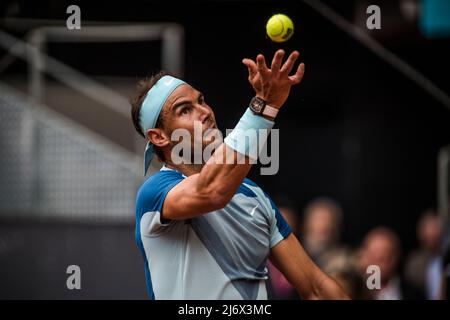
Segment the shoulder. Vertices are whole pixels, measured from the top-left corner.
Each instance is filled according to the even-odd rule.
[[[241,185],[238,191],[247,192],[248,195],[253,194],[257,199],[263,208],[270,223],[272,229],[279,231],[274,233],[274,235],[271,240],[271,248],[277,243],[288,236],[292,231],[290,227],[285,220],[281,214],[277,206],[270,196],[261,189],[256,183],[251,180],[246,178]]]
[[[257,184],[253,182],[253,181],[247,178],[245,178],[241,184],[236,192],[236,194],[242,194],[248,197],[257,197],[257,193],[255,192],[255,188],[261,190],[257,185]]]
[[[173,170],[162,170],[149,177],[142,185],[139,190],[138,194],[146,194],[154,192],[161,188],[162,188],[168,184],[173,183],[171,182],[181,180],[184,178],[180,172]]]
[[[259,198],[264,201],[268,203],[273,210],[277,207],[269,195],[260,187],[253,181],[247,178],[246,177],[238,190],[238,193],[244,193],[245,195]]]
[[[162,170],[153,175],[146,180],[139,189],[137,194],[136,203],[136,210],[138,214],[142,214],[148,211],[157,211],[161,208],[164,201],[165,197],[170,190],[178,183],[183,180],[182,174],[177,171],[173,170]]]

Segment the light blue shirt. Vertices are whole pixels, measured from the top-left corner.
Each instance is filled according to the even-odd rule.
[[[278,209],[268,195],[251,180],[245,179],[231,200],[225,208],[190,219],[173,221],[163,224],[160,219],[163,204],[166,196],[173,187],[186,178],[178,171],[163,167],[160,171],[146,180],[137,194],[136,209],[136,242],[144,258],[144,267],[148,293],[151,299],[267,299],[267,291],[265,281],[269,275],[266,265],[270,249],[290,234],[292,230],[282,217]]]

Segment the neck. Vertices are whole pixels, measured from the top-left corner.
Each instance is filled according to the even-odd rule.
[[[201,164],[174,164],[170,161],[167,161],[165,164],[166,167],[176,170],[182,173],[183,175],[188,176],[199,173],[203,167],[205,165]]]

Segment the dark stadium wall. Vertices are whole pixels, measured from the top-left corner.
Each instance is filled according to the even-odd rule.
[[[400,235],[406,250],[414,244],[416,219],[423,210],[436,205],[436,161],[438,149],[450,142],[450,111],[413,83],[302,3],[259,1],[210,1],[182,3],[171,1],[130,1],[126,5],[104,1],[80,1],[83,19],[97,21],[127,21],[144,22],[165,21],[178,22],[184,25],[186,34],[186,80],[205,93],[207,101],[214,107],[221,129],[233,128],[253,94],[247,80],[247,72],[240,60],[245,57],[255,57],[260,51],[268,57],[281,47],[288,51],[299,50],[306,67],[305,78],[301,85],[294,89],[276,124],[280,131],[280,170],[276,176],[259,176],[257,168],[252,169],[251,177],[273,196],[282,193],[289,195],[301,210],[309,200],[322,195],[333,197],[341,203],[344,209],[344,239],[356,246],[366,231],[375,225],[383,224],[394,228]],[[89,66],[87,72],[94,74],[111,74],[137,77],[158,70],[160,60],[157,52],[146,53],[145,46],[133,46],[114,49],[100,61],[92,62],[87,55],[80,65]],[[439,41],[425,41],[418,36],[419,42],[388,42],[387,46],[410,62],[448,92],[449,84],[444,77],[449,73],[438,63],[450,55],[450,48]],[[287,44],[275,45],[266,38],[264,29],[266,19],[276,12],[286,12],[293,18],[296,29],[293,37]],[[48,1],[43,3],[23,4],[27,17],[64,19],[68,2]],[[351,18],[353,14],[351,2],[341,5],[331,2],[345,17]],[[67,55],[66,59],[76,61],[80,51],[73,49],[73,56]]]

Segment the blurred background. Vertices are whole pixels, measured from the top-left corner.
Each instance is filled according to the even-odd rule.
[[[316,1],[156,1],[44,1],[1,0],[0,9],[0,299],[146,299],[142,258],[134,242],[134,204],[136,192],[142,182],[141,165],[145,141],[135,132],[130,117],[130,103],[137,80],[163,69],[175,73],[203,92],[215,112],[220,129],[233,128],[253,94],[242,59],[262,53],[268,58],[278,49],[299,50],[307,69],[302,84],[293,90],[276,124],[280,131],[280,168],[275,176],[260,176],[258,166],[252,169],[250,177],[272,196],[314,260],[341,283],[354,299],[436,299],[445,297],[445,277],[449,275],[447,246],[448,240],[450,124],[450,63],[450,2],[445,0],[347,1],[330,0]],[[287,43],[275,44],[265,35],[265,22],[274,13],[286,13],[295,23],[294,36]],[[274,299],[298,299],[296,294],[274,267],[270,266],[270,296]],[[367,290],[366,279],[368,265],[379,265],[382,290]],[[381,29],[367,30],[367,6],[377,4],[381,10]],[[68,265],[78,265],[81,269],[81,290],[67,290]],[[70,30],[66,27],[67,7],[79,5],[81,16],[81,29]]]

